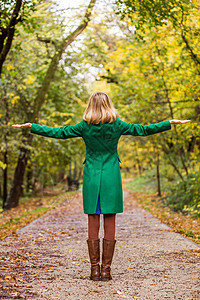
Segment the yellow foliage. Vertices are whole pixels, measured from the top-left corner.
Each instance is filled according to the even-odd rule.
[[[35,76],[33,75],[28,75],[26,79],[25,79],[22,81],[28,84],[32,84],[35,80]]]
[[[102,81],[94,81],[94,82],[90,90],[90,92],[91,94],[97,91],[102,91],[106,93],[110,94],[111,90],[110,89],[110,84],[106,82],[108,81],[105,80],[100,80]]]
[[[14,105],[17,101],[19,98],[19,96],[15,96],[11,99],[11,103]]]
[[[1,161],[0,162],[0,167],[3,169],[5,169],[7,165],[5,164]]]
[[[8,71],[12,69],[15,69],[15,67],[10,64],[9,63],[6,67],[6,68]]]
[[[56,111],[52,113],[51,116],[52,117],[60,116],[61,117],[66,117],[70,116],[70,117],[74,116],[74,113],[64,112],[62,112]]]
[[[88,105],[81,100],[82,99],[77,98],[76,99],[77,101],[81,107],[86,107]]]

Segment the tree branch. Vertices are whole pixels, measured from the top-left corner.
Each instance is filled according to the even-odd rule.
[[[193,60],[198,67],[200,65],[200,61],[197,56],[193,51],[193,50],[190,46],[186,37],[183,32],[182,30],[181,35],[183,40],[186,46],[190,53]]]
[[[18,21],[17,18],[19,14],[21,8],[22,2],[22,0],[17,0],[16,3],[10,22],[7,29],[6,30],[6,35],[2,36],[3,41],[1,41],[1,43],[3,46],[0,55],[0,74],[1,76],[3,64],[9,51],[10,50],[14,35],[15,30],[15,26]],[[3,45],[4,44],[5,38],[6,40],[5,45]]]
[[[85,15],[82,20],[79,26],[66,38],[61,42],[56,45],[56,50],[54,55],[52,58],[51,62],[47,71],[41,87],[38,92],[34,101],[34,120],[37,121],[38,115],[47,93],[51,82],[52,81],[57,68],[57,66],[65,50],[75,39],[86,27],[87,26],[90,19],[93,8],[96,2],[96,0],[91,0],[86,11]]]
[[[91,14],[94,6],[96,2],[96,0],[91,0],[87,9],[85,15],[80,24],[65,40],[64,43],[65,44],[63,48],[63,53],[65,49],[74,41],[76,37],[82,33],[82,32],[87,26],[90,20]]]
[[[36,34],[37,38],[37,40],[43,42],[47,44],[53,44],[55,47],[58,42],[59,41],[57,41],[46,38],[39,37],[38,34]]]

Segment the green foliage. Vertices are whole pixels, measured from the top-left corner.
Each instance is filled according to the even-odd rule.
[[[27,180],[27,176],[31,176],[31,184],[37,183],[41,187],[58,182],[60,171],[64,174],[68,172],[70,162],[76,157],[77,161],[77,176],[82,172],[82,163],[85,151],[83,142],[79,139],[66,141],[53,139],[44,139],[34,136],[33,142],[31,146],[27,146],[25,136],[25,132],[29,130],[21,130],[11,127],[12,124],[29,122],[33,122],[32,116],[34,111],[35,104],[34,102],[39,89],[40,88],[50,62],[56,50],[56,46],[66,35],[66,30],[71,31],[71,26],[64,25],[63,18],[57,13],[51,9],[51,1],[40,1],[35,8],[31,11],[27,21],[36,21],[37,26],[31,25],[31,30],[23,23],[17,23],[17,35],[15,35],[12,46],[4,66],[1,81],[1,94],[2,103],[0,111],[1,122],[0,127],[2,134],[0,140],[0,159],[3,163],[5,150],[8,149],[8,191],[11,186],[12,180],[20,149],[22,145],[31,151],[23,187],[24,195],[30,194],[31,188],[26,192]],[[85,72],[85,68],[79,55],[71,47],[65,53],[62,61],[58,67],[46,98],[45,102],[40,111],[40,117],[38,121],[41,125],[45,125],[55,127],[64,126],[68,124],[74,124],[81,120],[84,109],[88,96],[86,81],[85,77],[79,75]],[[3,178],[1,175],[0,183],[3,187]],[[5,166],[1,164],[0,167]]]
[[[199,172],[191,172],[188,177],[185,177],[185,181],[180,181],[175,184],[170,186],[169,191],[169,193],[165,200],[165,204],[167,205],[175,211],[181,211],[187,213],[189,213],[195,216],[200,216],[200,179]]]
[[[151,26],[161,26],[165,25],[170,21],[177,24],[181,18],[183,12],[188,13],[195,5],[194,1],[186,0],[155,0],[151,1],[147,0],[139,1],[141,0],[116,0],[115,2],[117,5],[117,14],[120,14],[121,17],[124,18],[128,17],[134,20],[137,14],[137,19],[136,28],[142,28],[144,24],[148,24]]]

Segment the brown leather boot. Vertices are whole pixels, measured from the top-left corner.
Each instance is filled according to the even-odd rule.
[[[88,246],[88,250],[91,264],[91,274],[90,279],[95,281],[100,280],[100,264],[99,266],[100,260],[100,239],[94,240],[89,240],[88,238],[87,242]]]
[[[114,252],[114,251],[116,240],[111,240],[103,239],[103,250],[102,257],[101,274],[101,280],[103,281],[107,281],[112,279],[112,277],[110,273],[111,269],[112,268],[110,268]]]

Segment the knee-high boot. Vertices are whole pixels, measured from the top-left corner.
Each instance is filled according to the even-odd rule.
[[[91,264],[91,274],[90,279],[95,281],[100,280],[100,245],[100,239],[95,240],[89,239],[87,241],[88,246],[88,250]]]
[[[116,240],[111,240],[103,239],[103,250],[102,257],[101,274],[101,280],[103,281],[107,281],[112,279],[111,272],[110,274],[111,268],[111,264],[114,252]]]

